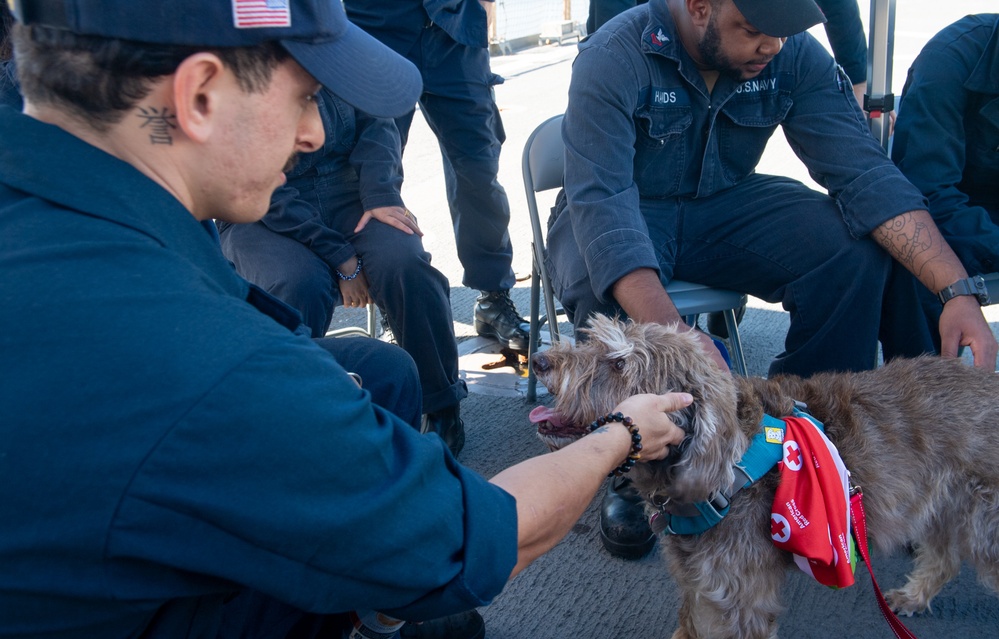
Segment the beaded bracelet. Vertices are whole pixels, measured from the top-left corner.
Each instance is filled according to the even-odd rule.
[[[360,256],[357,256],[357,262],[355,270],[351,275],[347,276],[341,273],[338,269],[334,269],[337,276],[341,280],[345,281],[349,281],[354,279],[358,276],[361,271],[362,267],[362,260]]]
[[[598,418],[589,425],[589,432],[592,432],[612,422],[617,422],[626,427],[631,435],[632,443],[629,455],[624,462],[607,475],[609,477],[620,476],[630,471],[637,461],[641,458],[640,451],[642,450],[641,437],[638,427],[634,423],[631,417],[626,417],[621,412],[607,414]]]

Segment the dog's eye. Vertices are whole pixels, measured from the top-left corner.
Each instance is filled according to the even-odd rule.
[[[623,359],[618,359],[614,361],[613,365],[615,369],[615,370],[620,371],[624,370],[625,366],[625,360]]]

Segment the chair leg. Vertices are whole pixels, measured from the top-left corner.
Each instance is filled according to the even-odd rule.
[[[547,278],[547,271],[541,272],[539,270],[540,275],[542,291],[545,297],[546,314],[545,321],[547,323],[552,345],[561,341],[561,337],[558,322],[558,311],[555,303],[550,281]]]
[[[370,337],[377,337],[377,306],[373,303],[369,303],[367,307],[366,327],[354,326],[350,326],[331,330],[326,332],[325,337],[363,336]]]
[[[734,367],[737,373],[743,376],[747,376],[747,368],[741,342],[738,325],[736,320],[735,309],[727,309],[723,314],[728,331],[729,337],[730,356]]]
[[[367,305],[367,332],[370,337],[377,337],[377,306],[372,302]]]
[[[526,401],[532,403],[537,400],[537,380],[533,365],[533,356],[537,349],[537,343],[540,331],[540,275],[536,266],[532,262],[531,296],[530,301],[530,325],[528,359],[528,378],[526,396]]]

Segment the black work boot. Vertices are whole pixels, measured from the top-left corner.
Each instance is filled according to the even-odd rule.
[[[481,615],[475,610],[459,613],[419,623],[408,622],[400,630],[400,638],[405,639],[485,639],[485,626]]]
[[[513,350],[527,352],[529,343],[530,327],[529,323],[519,315],[507,289],[503,291],[482,291],[477,300],[474,309],[474,326],[478,335],[495,339],[508,348]]]
[[[651,550],[655,542],[655,536],[648,523],[641,498],[630,480],[624,477],[616,477],[611,479],[601,505],[600,516],[600,535],[604,546],[613,556],[625,559],[640,559]]]
[[[463,447],[465,442],[463,422],[460,417],[459,403],[431,413],[424,414],[421,427],[421,433],[435,432],[441,437],[456,458]]]

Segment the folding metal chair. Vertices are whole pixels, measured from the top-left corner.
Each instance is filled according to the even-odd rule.
[[[326,333],[325,337],[341,337],[353,335],[372,337],[377,337],[377,316],[376,305],[370,302],[366,307],[367,312],[366,321],[366,327],[354,326],[350,326],[331,330]]]
[[[564,146],[561,134],[562,115],[557,115],[540,124],[532,133],[525,144],[522,160],[522,170],[532,230],[532,255],[533,259],[530,312],[530,356],[536,352],[541,325],[547,322],[553,344],[561,340],[557,316],[562,312],[556,306],[544,260],[545,246],[545,235],[542,228],[537,199],[539,193],[562,187],[564,171]],[[746,367],[735,312],[746,303],[746,295],[732,291],[714,288],[674,279],[667,287],[667,291],[682,317],[689,317],[708,312],[723,312],[729,335],[729,349],[734,369],[741,375],[746,375]],[[529,373],[526,397],[528,401],[536,401],[536,376],[529,356]],[[542,291],[545,299],[546,315],[542,318],[540,314],[540,298]]]

